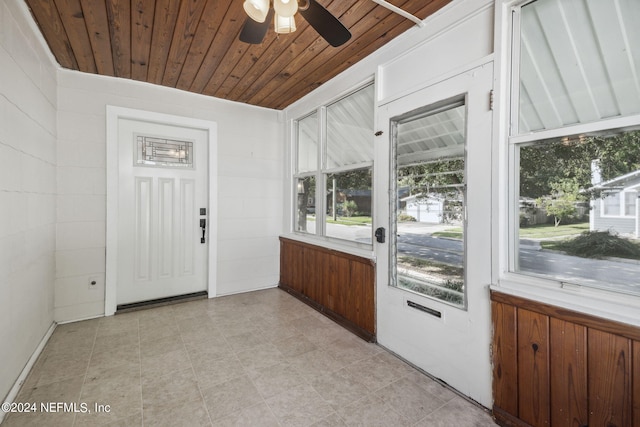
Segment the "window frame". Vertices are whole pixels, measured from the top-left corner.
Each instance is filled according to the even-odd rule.
[[[537,276],[519,271],[518,261],[519,233],[519,147],[535,145],[539,142],[585,135],[605,135],[615,131],[640,130],[640,113],[603,119],[586,123],[572,124],[560,127],[533,131],[525,134],[519,133],[520,109],[520,22],[521,8],[537,0],[503,0],[502,16],[505,32],[501,47],[505,81],[504,87],[502,133],[503,138],[495,139],[502,152],[503,170],[505,179],[500,186],[502,190],[502,215],[507,221],[501,221],[497,233],[498,240],[504,249],[499,251],[496,289],[509,289],[525,296],[552,303],[562,302],[567,305],[575,305],[578,298],[582,307],[589,307],[596,312],[604,312],[607,317],[626,317],[626,311],[617,312],[618,306],[622,305],[632,307],[635,311],[640,305],[640,296],[580,283],[579,279],[568,282],[558,278]],[[620,203],[621,212],[624,213],[624,198]],[[600,303],[610,304],[603,310]],[[639,323],[635,318],[631,323]]]
[[[371,251],[373,247],[373,219],[374,215],[373,208],[375,204],[373,186],[375,181],[374,172],[374,160],[336,167],[328,168],[326,156],[327,150],[327,107],[332,105],[366,88],[372,87],[375,92],[375,83],[372,78],[365,82],[313,109],[293,120],[293,158],[291,186],[291,193],[293,201],[291,222],[289,226],[290,232],[296,235],[335,243],[349,247]],[[327,184],[327,177],[331,174],[342,173],[365,168],[371,169],[371,199],[372,211],[371,236],[370,243],[365,243],[326,235],[327,203],[324,196]],[[315,234],[296,230],[297,210],[297,180],[314,175],[316,179],[315,211],[316,215],[316,225]],[[299,122],[317,113],[318,127],[317,169],[312,171],[299,172]],[[371,136],[372,154],[374,150],[374,135],[372,130]],[[375,95],[374,97],[374,118],[371,124],[373,130],[375,124]]]

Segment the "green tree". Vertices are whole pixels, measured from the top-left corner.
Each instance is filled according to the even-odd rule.
[[[546,210],[547,214],[554,217],[554,224],[557,228],[563,220],[574,218],[577,212],[577,202],[583,198],[579,193],[579,187],[576,179],[567,179],[551,184],[551,194],[538,198],[537,202],[538,206],[542,207]]]
[[[342,210],[343,214],[347,217],[350,217],[354,215],[357,211],[358,207],[355,201],[351,200],[345,200],[342,204]]]
[[[582,190],[592,187],[592,162],[598,159],[602,180],[609,180],[621,175],[640,169],[640,130],[617,135],[609,136],[585,137],[567,140],[558,140],[522,147],[519,152],[520,158],[520,197],[535,199],[551,195],[553,190],[552,185],[568,179],[574,180]],[[591,197],[599,197],[595,192]]]

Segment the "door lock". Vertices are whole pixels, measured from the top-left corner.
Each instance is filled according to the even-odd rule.
[[[378,243],[385,243],[385,228],[381,227],[380,227],[375,230],[375,234],[376,240]]]

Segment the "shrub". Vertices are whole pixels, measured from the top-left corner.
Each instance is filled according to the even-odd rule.
[[[342,203],[342,211],[344,215],[344,216],[349,217],[353,216],[357,211],[358,207],[355,201],[351,200],[346,200],[346,201]]]
[[[612,234],[608,231],[587,231],[568,241],[559,244],[558,248],[572,255],[591,258],[615,257],[640,259],[640,245],[614,234]]]
[[[416,218],[410,215],[402,213],[398,214],[398,221],[401,222],[416,222]]]

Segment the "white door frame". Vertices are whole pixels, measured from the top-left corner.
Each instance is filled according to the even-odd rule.
[[[105,316],[113,315],[117,307],[116,293],[117,289],[118,231],[119,212],[118,203],[118,191],[119,187],[118,174],[118,128],[120,119],[128,119],[168,125],[180,126],[207,131],[208,157],[208,192],[207,221],[209,225],[208,235],[209,239],[208,250],[208,298],[216,297],[217,255],[217,211],[216,207],[217,195],[217,123],[212,121],[107,105],[106,110],[106,151],[107,185],[106,208],[106,263],[105,286]]]

